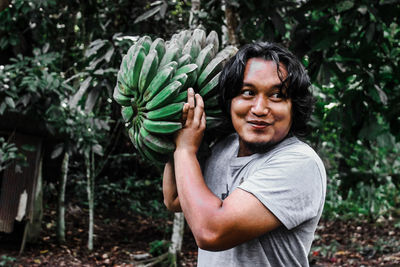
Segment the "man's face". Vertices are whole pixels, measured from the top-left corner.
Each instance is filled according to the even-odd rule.
[[[292,104],[291,100],[284,97],[280,89],[282,84],[277,72],[277,66],[275,62],[259,58],[250,58],[246,64],[243,81],[243,85],[239,94],[231,100],[231,116],[233,125],[239,136],[239,156],[246,156],[265,149],[271,145],[276,143],[285,138],[290,129],[292,121]],[[280,69],[283,80],[287,77],[287,72],[285,66],[280,63]]]

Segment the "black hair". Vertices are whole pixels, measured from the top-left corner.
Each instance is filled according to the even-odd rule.
[[[289,51],[283,47],[275,43],[265,42],[259,42],[243,46],[225,65],[219,79],[220,103],[225,114],[229,119],[230,124],[232,125],[230,114],[231,103],[232,99],[240,93],[243,83],[244,73],[247,61],[251,58],[261,58],[274,61],[277,65],[277,69],[278,77],[280,78],[285,89],[284,96],[292,100],[292,125],[289,134],[300,136],[306,136],[309,132],[308,122],[312,113],[314,104],[314,98],[309,88],[311,84],[309,77],[300,61]],[[287,77],[283,80],[282,74],[279,68],[279,63],[283,64],[287,71]]]

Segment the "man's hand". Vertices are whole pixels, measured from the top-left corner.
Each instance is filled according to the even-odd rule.
[[[184,150],[190,153],[196,154],[200,146],[204,133],[206,126],[206,119],[204,109],[204,103],[202,98],[199,94],[195,94],[192,88],[188,88],[188,99],[183,108],[183,116],[184,123],[183,127],[177,134],[175,138],[176,147],[176,151],[180,150]]]

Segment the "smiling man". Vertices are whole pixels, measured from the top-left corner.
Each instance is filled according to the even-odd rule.
[[[307,133],[307,123],[311,115],[313,99],[309,89],[310,84],[309,79],[302,65],[290,52],[278,45],[270,43],[258,43],[244,46],[225,66],[220,79],[221,103],[234,132],[226,138],[215,145],[202,170],[196,155],[200,145],[206,125],[206,117],[202,97],[189,89],[188,100],[183,109],[185,124],[175,137],[176,149],[172,160],[165,165],[163,180],[164,201],[168,209],[183,212],[199,247],[198,266],[308,266],[308,255],[317,225],[322,212],[325,198],[326,180],[325,170],[321,160],[311,147],[298,139]]]

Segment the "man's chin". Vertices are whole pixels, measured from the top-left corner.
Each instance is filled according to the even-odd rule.
[[[242,140],[243,143],[247,150],[252,152],[253,153],[264,153],[268,151],[275,143],[273,142],[249,142]]]

